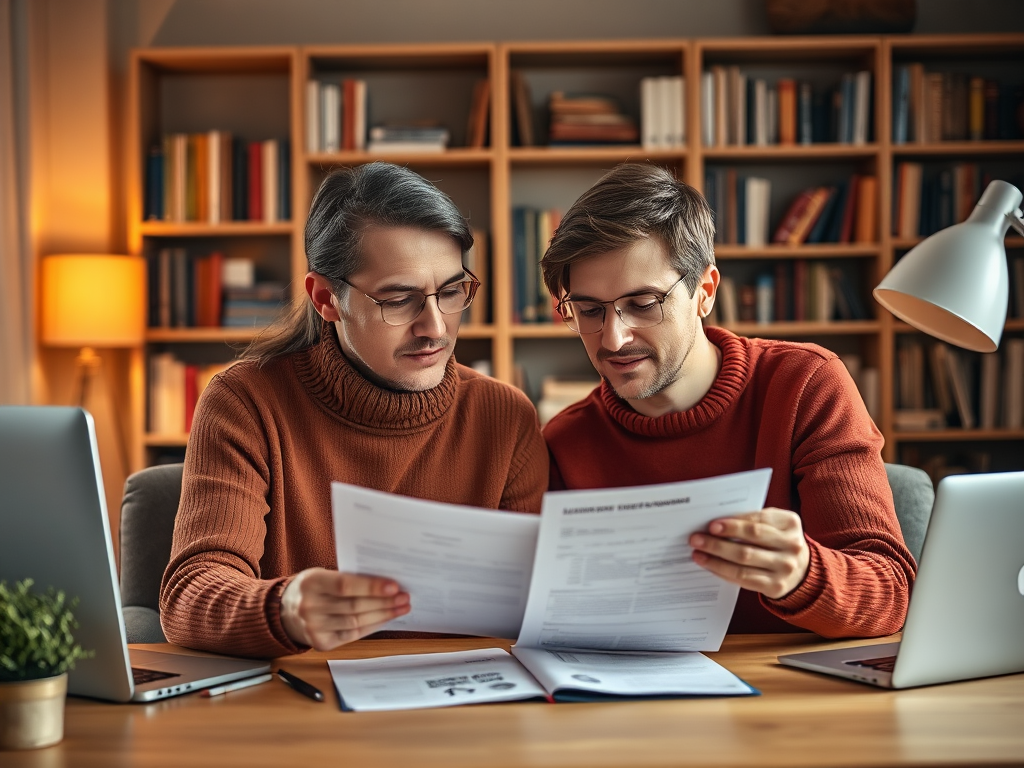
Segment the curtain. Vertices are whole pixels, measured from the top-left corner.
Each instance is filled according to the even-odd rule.
[[[27,163],[27,97],[25,73],[27,69],[27,25],[25,4],[16,0],[0,0],[0,404],[28,404],[31,398],[31,372],[34,352],[33,321],[32,261],[27,228],[28,194]]]

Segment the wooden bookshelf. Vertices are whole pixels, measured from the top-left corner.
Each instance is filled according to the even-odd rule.
[[[914,60],[945,70],[975,67],[1023,85],[1024,35],[993,35],[792,37],[228,48],[138,50],[132,53],[129,77],[128,215],[131,252],[147,255],[163,247],[256,254],[257,270],[300,287],[306,270],[302,239],[305,212],[320,181],[332,169],[382,159],[418,170],[451,196],[489,243],[490,322],[463,325],[456,353],[461,361],[487,360],[496,378],[510,382],[526,381],[532,397],[544,375],[594,376],[580,340],[560,322],[514,322],[515,267],[512,210],[518,206],[563,210],[617,162],[656,162],[703,191],[706,170],[726,167],[763,175],[772,181],[771,227],[776,226],[788,201],[801,187],[830,183],[854,173],[877,177],[876,234],[870,242],[751,246],[721,243],[715,249],[721,271],[744,279],[779,262],[826,262],[848,274],[870,316],[862,320],[739,322],[725,326],[743,335],[814,341],[878,370],[878,424],[886,438],[885,459],[896,462],[950,446],[952,451],[996,444],[1011,456],[1010,467],[1024,468],[1024,431],[1011,429],[899,432],[894,429],[898,342],[917,332],[874,305],[869,292],[901,255],[920,240],[893,236],[893,182],[898,162],[977,162],[989,167],[1024,171],[1024,140],[945,141],[895,144],[891,133],[894,66]],[[222,129],[258,139],[278,135],[290,137],[291,218],[287,221],[168,222],[143,220],[147,149],[166,132]],[[713,66],[734,66],[772,82],[784,77],[809,80],[818,88],[831,87],[846,72],[871,72],[870,129],[864,143],[705,145],[702,139],[701,73]],[[639,87],[642,77],[681,76],[685,79],[685,141],[672,146],[614,145],[549,146],[546,101],[551,91],[610,94],[638,124],[642,119]],[[307,82],[341,82],[346,79],[363,79],[370,95],[367,122],[437,121],[451,130],[448,148],[439,152],[377,152],[340,148],[335,152],[307,146]],[[256,335],[251,328],[150,328],[144,345],[132,358],[133,469],[184,450],[185,434],[151,434],[147,429],[148,360],[154,353],[170,350],[201,363],[227,358]],[[474,82],[488,81],[487,136],[483,147],[466,147]],[[527,83],[533,144],[523,147],[514,77]],[[1024,318],[1010,317],[1005,328],[1008,336],[1024,336]],[[1012,255],[1024,256],[1024,239],[1011,235],[1006,244]]]

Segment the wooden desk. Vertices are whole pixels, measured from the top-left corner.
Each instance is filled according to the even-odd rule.
[[[750,698],[578,704],[515,703],[382,713],[344,713],[339,710],[325,660],[494,646],[502,643],[485,639],[363,641],[327,654],[310,654],[278,660],[280,664],[324,690],[327,703],[309,701],[278,681],[208,699],[192,694],[145,705],[115,705],[74,698],[68,699],[64,742],[44,750],[0,753],[3,768],[67,766],[71,767],[237,765],[261,767],[340,765],[458,768],[462,766],[846,766],[1024,764],[1024,674],[895,692],[783,667],[776,663],[778,653],[836,644],[809,635],[731,636],[713,658],[762,691],[763,696]]]

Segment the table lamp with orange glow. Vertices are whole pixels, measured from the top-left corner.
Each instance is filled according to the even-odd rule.
[[[101,360],[94,348],[136,347],[144,340],[146,303],[146,262],[140,257],[99,254],[65,254],[44,257],[41,270],[41,342],[49,346],[80,348],[75,370],[74,404],[86,407],[90,389],[97,383],[104,385]],[[123,463],[126,455],[120,422],[114,426]],[[118,422],[120,409],[113,403],[114,420]]]

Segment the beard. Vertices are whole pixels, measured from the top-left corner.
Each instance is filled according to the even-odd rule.
[[[597,352],[597,362],[604,362],[643,356],[653,365],[653,375],[645,383],[639,376],[625,375],[625,379],[617,386],[609,377],[602,374],[603,378],[622,400],[644,400],[660,394],[680,379],[684,366],[694,347],[696,336],[696,331],[692,329],[680,345],[674,345],[664,349],[661,353],[655,348],[647,345],[635,344],[623,347],[614,352],[602,349]]]

